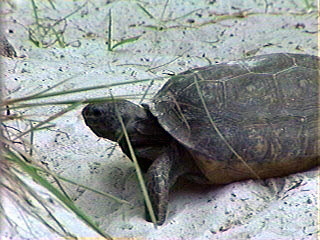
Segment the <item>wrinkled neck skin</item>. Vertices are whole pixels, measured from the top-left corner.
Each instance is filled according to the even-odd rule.
[[[87,125],[97,136],[106,138],[112,141],[117,141],[125,154],[130,158],[132,158],[131,154],[129,150],[126,138],[124,136],[122,126],[119,120],[119,115],[121,117],[129,137],[130,142],[134,150],[135,155],[142,170],[146,172],[153,162],[158,158],[165,153],[169,154],[171,159],[176,162],[173,166],[174,170],[178,170],[180,166],[193,166],[194,162],[190,160],[191,156],[185,148],[168,133],[162,128],[157,119],[150,111],[147,105],[140,106],[126,100],[119,100],[113,102],[97,103],[89,104],[83,109],[82,114]],[[181,172],[177,172],[176,175],[181,175],[181,173],[187,171],[183,168]],[[189,163],[184,163],[186,159]],[[176,149],[173,153],[172,149]],[[191,168],[195,169],[196,167]]]
[[[148,108],[144,107],[148,117],[137,121],[129,123],[126,128],[128,132],[131,144],[133,148],[140,167],[145,173],[151,166],[161,155],[165,154],[169,155],[171,167],[168,170],[170,187],[174,184],[179,176],[186,175],[188,179],[203,184],[209,182],[203,176],[193,160],[193,159],[189,151],[163,129],[158,122],[157,118],[152,115]],[[125,137],[122,137],[119,144],[125,154],[132,160]]]
[[[144,106],[146,113],[146,118],[136,119],[133,121],[129,121],[126,126],[126,130],[129,136],[130,142],[133,148],[137,159],[142,170],[146,172],[154,160],[165,151],[169,147],[172,142],[176,142],[159,124],[156,117],[154,117],[146,106]],[[127,142],[124,136],[118,141],[118,142],[123,152],[131,159],[132,159],[128,146]]]

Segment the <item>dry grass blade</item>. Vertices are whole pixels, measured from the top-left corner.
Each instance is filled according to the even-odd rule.
[[[143,176],[136,157],[127,132],[123,121],[122,118],[118,112],[117,111],[117,116],[121,125],[123,132],[125,138],[130,152],[131,158],[133,160],[134,166],[135,167],[138,179],[144,198],[146,205],[147,208],[150,215],[150,217],[156,228],[156,220],[155,216],[147,189],[144,181]]]
[[[70,111],[74,109],[80,105],[80,103],[76,104],[74,104],[59,112],[51,116],[47,119],[46,120],[39,123],[33,127],[32,126],[29,130],[25,131],[14,138],[13,140],[14,142],[17,138],[18,139],[32,131],[36,130],[44,125],[49,122],[53,120]]]
[[[221,139],[235,156],[244,164],[253,175],[256,179],[260,179],[259,175],[249,166],[246,162],[235,150],[228,142],[216,125],[213,119],[212,118],[210,113],[208,109],[204,98],[202,93],[198,82],[198,78],[204,81],[204,79],[199,75],[201,74],[195,74],[194,77],[194,82],[200,99],[203,107],[208,118],[210,122],[210,123],[214,129],[214,131],[218,134]]]

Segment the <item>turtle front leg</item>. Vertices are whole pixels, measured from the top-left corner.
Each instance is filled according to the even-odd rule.
[[[153,163],[150,167],[147,172],[146,180],[148,192],[156,219],[158,225],[162,225],[166,218],[169,197],[170,179],[170,171],[172,167],[172,161],[169,157],[167,151],[159,157]],[[151,219],[148,210],[146,208],[147,220],[150,221]]]
[[[182,148],[176,143],[174,143],[169,146],[166,151],[162,154],[154,161],[150,167],[147,172],[146,179],[147,187],[149,195],[156,218],[158,225],[162,225],[165,221],[167,213],[168,204],[169,198],[169,191],[171,187],[176,181],[178,177],[188,172],[189,168],[186,159],[191,157],[179,148]],[[147,220],[150,221],[150,217],[146,209],[147,216]]]

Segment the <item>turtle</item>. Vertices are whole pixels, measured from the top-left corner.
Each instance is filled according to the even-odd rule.
[[[119,117],[122,119],[140,167],[145,173],[146,184],[158,225],[162,225],[166,219],[170,189],[181,176],[196,182],[206,184],[227,184],[232,182],[250,179],[263,179],[281,177],[294,173],[305,171],[319,165],[319,67],[320,59],[316,56],[304,54],[282,53],[273,53],[220,63],[188,70],[171,77],[155,95],[149,104],[139,105],[124,99],[113,99],[112,101],[91,103],[84,107],[82,113],[85,123],[96,135],[118,143],[125,154],[131,158],[127,142],[124,137]]]

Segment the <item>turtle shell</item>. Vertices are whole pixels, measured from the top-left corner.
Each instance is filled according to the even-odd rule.
[[[277,53],[275,54],[263,55],[199,68],[184,72],[171,78],[156,95],[153,100],[151,110],[163,128],[190,151],[199,168],[210,182],[221,184],[251,178],[264,178],[275,177],[305,170],[318,164],[319,124],[318,118],[319,102],[319,57],[301,54]]]

